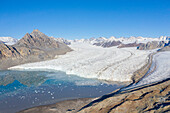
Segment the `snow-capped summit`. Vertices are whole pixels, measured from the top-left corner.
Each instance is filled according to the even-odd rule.
[[[159,40],[160,39],[162,41],[170,41],[170,37],[164,36],[160,36]]]
[[[16,43],[16,42],[19,40],[11,37],[0,37],[0,41],[8,45],[12,45]]]
[[[128,44],[133,45],[138,45],[142,43],[145,44],[149,42],[155,41],[157,42],[164,41],[166,44],[170,39],[170,37],[164,36],[159,37],[161,38],[154,38],[144,37],[140,36],[136,37],[133,36],[125,38],[126,37],[115,38],[117,37],[112,36],[109,38],[101,37],[97,38],[91,37],[93,38],[85,39],[81,39],[67,40],[63,38],[56,38],[54,39],[60,42],[62,42],[68,45],[72,44],[73,43],[87,43],[93,45],[105,47],[119,46],[120,44],[124,45]]]
[[[165,36],[160,36],[160,38],[158,39],[162,40],[166,40],[167,37]]]
[[[63,38],[55,38],[51,36],[50,38],[52,38],[57,41],[61,43],[65,43],[66,45],[70,45],[71,43],[71,42]]]
[[[89,39],[76,39],[70,42],[76,42],[83,43],[87,43],[92,44],[105,41],[108,40],[108,39],[104,37],[94,38],[93,37]]]

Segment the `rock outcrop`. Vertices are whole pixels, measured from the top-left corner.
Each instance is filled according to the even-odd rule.
[[[139,44],[135,42],[133,43],[125,44],[121,44],[117,47],[119,48],[132,47],[137,47],[143,44],[144,43],[139,43]]]
[[[42,33],[38,30],[34,30],[31,34],[28,33],[14,45],[7,45],[3,43],[0,44],[0,69],[5,69],[9,67],[25,63],[27,63],[41,61],[55,58],[56,54],[57,55],[65,54],[67,52],[71,51],[71,50],[66,44],[58,42],[53,39]]]
[[[167,43],[166,43],[164,47],[157,51],[170,51],[170,41]]]
[[[164,47],[166,43],[163,41],[153,41],[151,42],[147,42],[149,43],[139,45],[137,48],[137,49],[142,50],[149,50],[153,49],[160,48]]]
[[[122,43],[119,41],[104,41],[106,42],[94,43],[93,45],[105,47],[111,47],[120,45]]]

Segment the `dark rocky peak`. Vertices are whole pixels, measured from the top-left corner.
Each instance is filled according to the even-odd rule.
[[[25,46],[23,47],[36,48],[44,49],[53,48],[58,48],[58,42],[57,42],[53,39],[49,37],[43,33],[38,30],[33,30],[33,32],[29,34],[30,33],[26,33],[25,36],[16,43],[15,46],[23,46],[21,47]]]
[[[39,30],[35,30],[31,33],[26,33],[23,38],[19,40],[16,44],[12,45],[7,45],[3,43],[0,43],[0,69],[6,69],[9,67],[21,64],[33,62],[41,61],[49,59],[53,59],[57,55],[65,54],[67,52],[72,51],[66,44],[57,42],[57,41],[52,38],[50,38],[43,33],[42,34]]]

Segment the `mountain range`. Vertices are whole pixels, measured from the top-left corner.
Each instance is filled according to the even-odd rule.
[[[20,64],[34,62],[41,61],[55,58],[57,54],[58,55],[64,54],[72,50],[71,48],[67,46],[73,43],[88,43],[92,45],[99,46],[106,48],[116,46],[118,46],[118,48],[131,47],[137,47],[137,49],[142,50],[146,50],[158,48],[162,48],[159,50],[170,50],[170,37],[164,36],[159,37],[161,38],[151,38],[139,37],[135,37],[123,38],[125,37],[117,38],[113,37],[113,36],[109,38],[101,37],[97,38],[83,39],[67,40],[63,38],[58,38],[50,37],[48,36],[36,29],[31,33],[26,33],[24,37],[20,39],[20,40],[9,37],[0,37],[0,69],[5,69],[11,66],[19,65]]]
[[[51,36],[50,38],[52,38],[57,41],[69,45],[72,43],[76,42],[87,43],[98,45],[98,44],[102,46],[102,42],[104,44],[106,43],[117,42],[121,43],[120,42],[123,44],[135,43],[139,44],[140,43],[145,43],[155,41],[163,41],[167,42],[170,41],[170,37],[166,36],[160,36],[159,38],[155,38],[139,37],[134,37],[132,36],[128,38],[123,37],[117,38],[113,36],[109,38],[101,37],[97,38],[81,39],[68,40],[63,38],[56,38]],[[0,37],[0,41],[1,41],[8,45],[11,45],[17,42],[19,40],[11,37]]]

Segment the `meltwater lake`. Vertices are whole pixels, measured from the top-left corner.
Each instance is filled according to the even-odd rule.
[[[100,96],[104,95],[124,86],[125,84],[123,83],[113,82],[107,83],[109,82],[102,81],[95,79],[90,79],[84,78],[74,75],[68,75],[64,72],[56,71],[20,71],[6,70],[2,70],[4,71],[0,71],[0,113],[14,113],[18,111],[32,107],[56,103],[56,102],[70,99],[81,98],[91,98]]]

